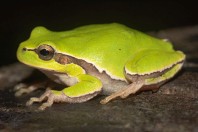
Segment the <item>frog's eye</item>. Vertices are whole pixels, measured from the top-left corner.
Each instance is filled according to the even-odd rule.
[[[36,52],[38,55],[40,59],[44,60],[48,61],[46,60],[51,60],[54,56],[55,51],[51,46],[44,44],[45,45],[40,45],[36,50]]]

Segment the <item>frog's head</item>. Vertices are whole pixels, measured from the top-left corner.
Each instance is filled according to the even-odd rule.
[[[36,27],[32,32],[29,39],[21,43],[17,51],[17,57],[19,61],[30,66],[40,69],[50,70],[55,71],[62,71],[63,65],[62,65],[58,63],[53,59],[56,52],[55,47],[55,45],[52,38],[51,40],[50,37],[52,34],[53,36],[52,32],[43,27]]]

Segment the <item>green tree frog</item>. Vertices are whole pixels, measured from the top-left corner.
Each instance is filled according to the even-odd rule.
[[[52,31],[40,26],[33,29],[29,39],[21,43],[17,51],[17,57],[19,61],[30,66],[38,69],[48,76],[51,79],[55,82],[67,86],[60,91],[56,90],[46,90],[46,92],[38,98],[35,97],[30,99],[27,103],[28,106],[36,102],[41,102],[46,99],[48,100],[39,107],[40,111],[50,106],[55,102],[79,103],[87,101],[99,94],[108,95],[105,99],[101,100],[100,104],[105,104],[111,100],[119,97],[124,98],[141,90],[146,90],[158,87],[176,74],[181,68],[185,59],[185,55],[180,51],[175,51],[171,43],[163,39],[158,39],[118,23],[113,23],[109,24],[96,24],[79,27],[72,30],[58,32]]]

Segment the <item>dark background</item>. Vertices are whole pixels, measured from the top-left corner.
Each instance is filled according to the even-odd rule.
[[[144,31],[156,31],[165,29],[170,28],[176,28],[185,26],[189,26],[198,24],[198,17],[197,15],[198,11],[196,2],[189,1],[160,0],[156,1],[146,0],[127,1],[123,0],[84,0],[80,1],[74,0],[70,0],[60,1],[56,0],[52,1],[24,0],[20,0],[19,2],[7,0],[8,1],[1,1],[0,8],[0,38],[1,42],[0,46],[0,54],[1,66],[12,63],[17,61],[16,58],[16,50],[20,42],[25,40],[28,38],[31,31],[34,27],[40,25],[56,31],[63,30],[68,30],[78,26],[89,24],[98,23],[103,23],[118,22],[139,30]]]

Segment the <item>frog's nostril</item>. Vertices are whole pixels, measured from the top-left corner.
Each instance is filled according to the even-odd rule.
[[[27,51],[27,48],[23,48],[22,51]]]

